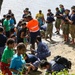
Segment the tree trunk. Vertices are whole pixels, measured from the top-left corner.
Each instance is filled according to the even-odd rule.
[[[1,8],[3,0],[0,0],[0,10],[1,12]]]

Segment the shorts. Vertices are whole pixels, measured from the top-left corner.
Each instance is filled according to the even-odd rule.
[[[61,19],[59,19],[57,18],[55,23],[55,27],[59,29],[60,29]]]
[[[50,37],[51,34],[52,35],[53,28],[53,24],[51,23],[50,22],[47,26],[46,33],[46,37],[48,37],[48,33]],[[51,36],[51,37],[52,37],[53,36]]]
[[[30,32],[30,42],[33,46],[36,41],[36,38],[39,34],[40,36],[40,31],[36,31],[38,32]]]
[[[3,75],[7,75],[6,74],[8,75],[12,75],[11,71],[9,70],[9,66],[11,65],[1,62],[1,70]]]
[[[64,35],[68,35],[69,33],[69,24],[64,24],[62,25],[63,31],[63,33]]]
[[[74,38],[75,38],[75,25],[72,25],[71,27],[70,34],[71,32],[71,37]]]

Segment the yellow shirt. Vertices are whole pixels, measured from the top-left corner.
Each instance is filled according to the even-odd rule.
[[[44,14],[42,12],[41,14],[39,13],[37,14],[36,15],[36,19],[43,18],[44,18]]]

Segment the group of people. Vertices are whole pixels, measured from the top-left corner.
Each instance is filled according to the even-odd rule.
[[[39,13],[37,13],[35,18],[37,19],[32,18],[32,14],[30,10],[28,9],[30,8],[25,8],[24,13],[22,16],[22,18],[18,23],[16,27],[15,28],[16,22],[16,20],[14,15],[10,9],[6,15],[3,15],[3,17],[0,21],[0,58],[1,62],[0,65],[2,73],[2,74],[7,75],[5,74],[12,75],[16,74],[21,75],[23,73],[27,74],[32,70],[36,71],[38,68],[40,64],[44,69],[48,69],[48,67],[51,74],[54,71],[59,71],[65,68],[69,69],[63,65],[59,64],[56,64],[56,62],[55,63],[56,65],[54,66],[56,67],[52,68],[53,66],[52,65],[48,63],[47,58],[48,57],[51,55],[51,52],[48,47],[46,43],[42,42],[42,38],[41,31],[42,29],[45,33],[45,39],[46,41],[49,36],[50,41],[54,41],[52,40],[53,28],[53,22],[55,21],[56,32],[54,33],[60,34],[60,25],[61,27],[63,32],[64,40],[64,41],[68,42],[69,38],[69,34],[70,32],[72,39],[72,43],[70,44],[74,44],[75,32],[75,24],[74,26],[75,22],[75,6],[73,6],[71,7],[72,11],[71,16],[70,13],[69,15],[70,11],[69,9],[65,9],[63,5],[61,3],[60,8],[60,10],[57,6],[56,10],[56,14],[54,15],[51,11],[51,9],[48,9],[47,18],[45,21],[44,14],[43,15],[42,10],[39,10]],[[31,54],[28,54],[27,51],[27,46],[29,43],[30,47]],[[47,23],[47,27],[42,26],[46,23]],[[35,47],[35,42],[37,45],[37,50]],[[42,62],[40,61],[45,60],[45,62]],[[16,50],[14,49],[16,46]],[[47,66],[45,65],[49,65],[49,67]],[[54,18],[55,16],[56,18],[56,19]],[[26,67],[27,65],[27,69]]]

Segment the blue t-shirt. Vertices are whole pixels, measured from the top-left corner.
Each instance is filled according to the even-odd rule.
[[[56,63],[55,61],[51,61],[50,64],[51,67],[48,69],[47,68],[47,72],[51,72],[50,73],[53,71],[57,71],[58,72],[64,69],[66,69],[64,68],[66,67],[61,64]]]
[[[49,16],[47,18],[48,23],[52,23],[54,20],[55,22],[54,17],[50,16]]]
[[[41,60],[46,58],[47,57],[51,55],[51,51],[49,49],[47,44],[43,42],[39,42],[37,50],[37,57]]]
[[[60,20],[61,16],[60,16],[61,12],[59,11],[56,12],[56,17],[59,18]],[[58,17],[58,16],[59,16],[59,17]]]
[[[21,54],[19,57],[17,54],[15,54],[12,59],[10,64],[10,68],[13,69],[20,71],[22,71],[25,66],[26,63]],[[15,73],[13,72],[13,74],[17,74]]]
[[[28,57],[26,61],[25,59],[26,63],[32,63],[35,67],[39,68],[38,67],[40,63],[40,59],[38,58],[36,58],[38,57],[32,54],[27,54]]]
[[[75,15],[74,13],[71,17],[71,21],[73,21],[74,26],[75,24]]]
[[[13,29],[14,27],[14,19],[11,18],[10,21],[10,28]]]
[[[27,54],[27,58],[28,57],[26,61],[26,63],[31,63],[29,62],[33,63],[37,60],[39,59],[34,55],[32,54]]]
[[[63,15],[62,19],[65,20],[63,21],[68,23],[68,20],[66,20],[67,16],[70,20],[70,16],[68,15]]]

